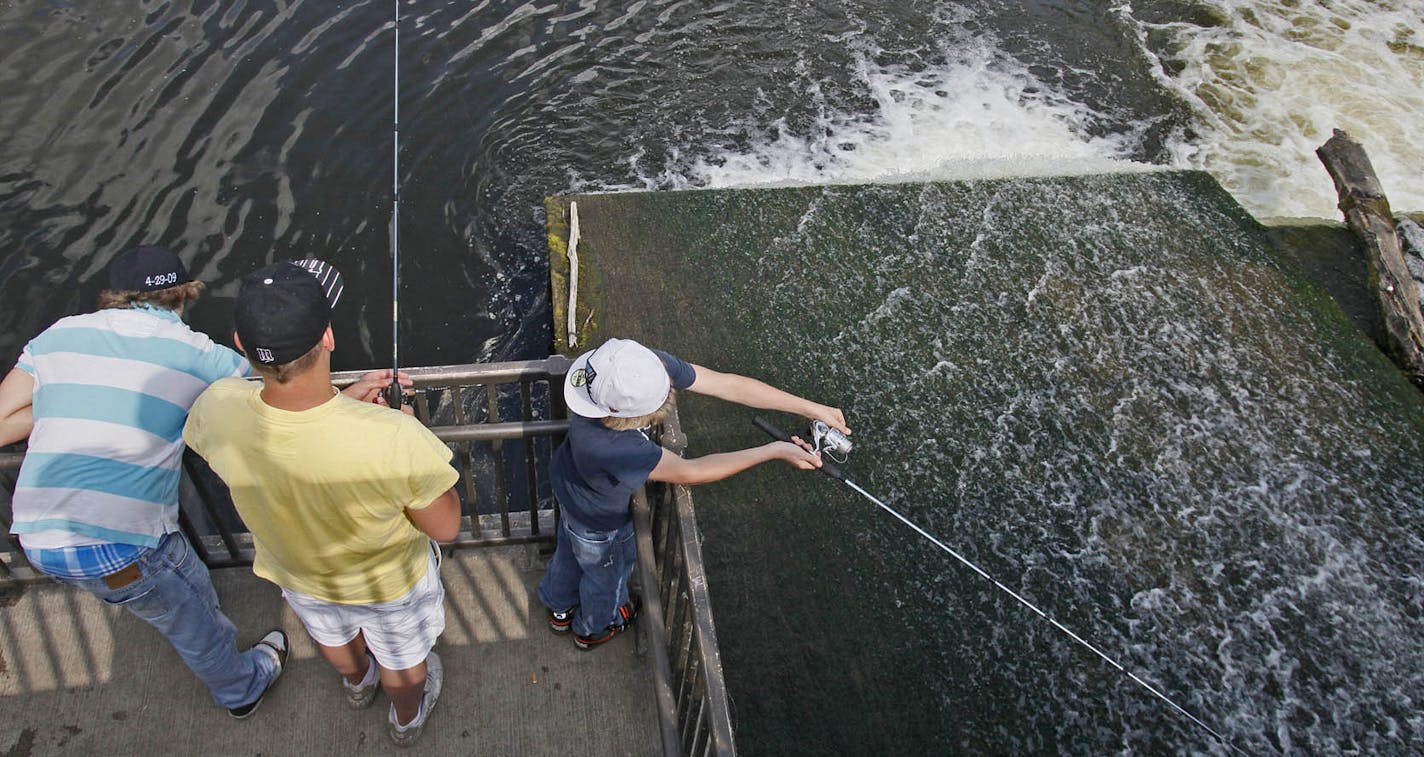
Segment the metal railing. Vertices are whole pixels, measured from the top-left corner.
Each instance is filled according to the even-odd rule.
[[[649,482],[632,500],[638,551],[639,579],[643,589],[656,682],[656,690],[665,755],[736,755],[728,698],[713,621],[701,545],[690,489],[686,486]],[[660,431],[659,440],[664,447],[681,454],[687,446],[675,409]]]
[[[462,503],[462,531],[451,547],[474,547],[556,541],[557,506],[547,480],[548,459],[570,425],[562,396],[562,381],[571,361],[557,354],[544,360],[402,369],[415,380],[415,415],[453,449]],[[643,630],[653,668],[665,755],[735,755],[732,728],[691,493],[688,487],[651,482],[636,494],[632,502],[639,558],[638,577],[644,596]],[[252,564],[252,541],[232,503],[226,487],[199,456],[185,454],[179,509],[180,525],[205,563],[214,568]],[[10,496],[24,453],[0,453],[0,477],[9,477],[8,485],[0,486],[0,520],[8,539],[0,544],[0,580],[44,580],[28,563],[15,537],[10,535]],[[675,409],[657,437],[661,443],[679,454],[687,447]],[[352,383],[362,374],[351,372],[332,375],[337,386]]]
[[[541,477],[547,470],[547,461],[568,427],[567,410],[563,401],[562,382],[571,361],[555,354],[543,360],[425,368],[404,368],[416,383],[416,416],[442,440],[454,448],[456,466],[460,472],[459,489],[466,518],[464,530],[451,546],[464,547],[554,540],[557,511],[551,491]],[[333,377],[338,383],[354,381],[361,374],[352,372]],[[518,510],[510,504],[522,502]]]
[[[562,397],[562,381],[571,361],[558,354],[543,360],[402,369],[415,380],[415,415],[452,449],[460,478],[457,486],[462,502],[462,531],[451,546],[470,547],[554,540],[557,511],[545,476],[549,457],[569,425]],[[253,553],[251,538],[232,504],[226,487],[201,458],[190,452],[184,456],[179,509],[180,525],[205,563],[214,568],[251,565]],[[13,536],[9,536],[10,516],[8,497],[24,454],[20,453],[0,454],[0,474],[11,477],[0,507],[0,519],[8,537],[0,549],[0,577],[23,580],[42,577],[30,567]],[[362,372],[334,373],[332,382],[342,387],[358,379]]]

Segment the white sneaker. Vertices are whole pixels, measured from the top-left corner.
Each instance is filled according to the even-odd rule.
[[[358,685],[352,685],[342,676],[341,680],[348,705],[352,709],[364,709],[373,703],[380,685],[379,668],[375,660],[368,651],[366,655],[368,660],[368,670],[362,682]]]
[[[414,745],[419,738],[441,692],[443,681],[443,665],[437,654],[432,650],[426,659],[427,675],[423,695],[416,718],[410,723],[404,726],[399,725],[394,705],[390,708],[388,722],[388,735],[397,746],[406,747]]]

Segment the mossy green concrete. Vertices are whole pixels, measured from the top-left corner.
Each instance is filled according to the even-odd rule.
[[[601,285],[605,270],[600,266],[581,266],[578,300],[575,304],[579,314],[575,325],[575,339],[571,348],[567,318],[571,291],[569,287],[570,257],[570,238],[573,216],[570,205],[559,198],[546,198],[546,226],[548,231],[555,344],[561,352],[578,354],[601,329],[598,321]],[[582,257],[587,247],[587,241],[572,251]],[[598,252],[595,241],[595,260]]]
[[[1315,221],[1293,221],[1268,224],[1267,228],[1278,258],[1299,268],[1304,275],[1324,288],[1345,314],[1376,345],[1384,344],[1385,334],[1377,300],[1368,278],[1368,261],[1362,245],[1354,233],[1341,222]]]
[[[555,344],[568,345],[567,313],[568,309],[568,286],[570,266],[568,247],[570,231],[567,206],[552,198],[546,198],[545,205],[547,237],[550,256],[550,282]]]
[[[580,284],[579,322],[594,314],[584,345],[612,336],[633,337],[713,368],[748,374],[847,410],[858,447],[846,469],[857,481],[1253,752],[1366,745],[1387,751],[1408,742],[1415,692],[1424,685],[1424,606],[1411,578],[1424,556],[1418,521],[1424,496],[1424,400],[1298,263],[1277,255],[1271,236],[1205,173],[1158,172],[1093,177],[577,196],[581,219],[580,265],[594,285]],[[1212,738],[1087,651],[860,497],[819,476],[765,466],[695,492],[740,745],[745,753],[1206,752]],[[693,455],[761,443],[748,411],[690,395],[681,410]]]

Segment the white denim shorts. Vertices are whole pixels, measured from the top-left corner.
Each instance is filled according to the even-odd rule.
[[[283,588],[282,595],[314,640],[327,647],[341,647],[363,632],[368,647],[379,664],[389,670],[403,670],[416,666],[425,660],[445,626],[443,585],[439,576],[440,557],[438,549],[433,543],[427,573],[406,595],[387,602],[364,604],[340,604],[330,602]]]

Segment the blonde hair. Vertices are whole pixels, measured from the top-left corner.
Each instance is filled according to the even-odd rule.
[[[611,430],[618,431],[634,430],[659,424],[663,422],[669,416],[676,404],[675,390],[670,390],[668,395],[663,404],[656,410],[646,415],[630,418],[609,416],[602,419],[603,425]]]
[[[318,360],[321,345],[320,340],[315,346],[299,357],[287,363],[279,365],[270,365],[254,361],[249,355],[248,360],[256,372],[266,379],[270,379],[279,384],[285,384],[310,369]]]
[[[121,291],[103,290],[97,299],[99,309],[129,308],[141,305],[152,305],[174,311],[181,311],[186,304],[197,299],[204,288],[203,282],[194,280],[172,287],[149,291]]]

